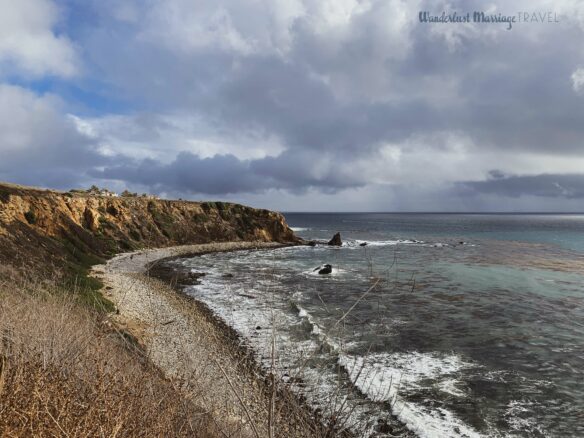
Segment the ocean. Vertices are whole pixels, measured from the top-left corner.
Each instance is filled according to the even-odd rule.
[[[472,214],[383,214],[379,213],[323,214],[287,213],[285,218],[301,238],[327,240],[340,231],[344,246],[291,247],[272,250],[211,254],[172,262],[206,274],[201,284],[187,287],[186,292],[199,299],[241,334],[242,341],[256,352],[266,369],[272,369],[326,419],[361,436],[442,437],[584,437],[584,215]],[[319,276],[317,267],[331,263],[332,274]]]

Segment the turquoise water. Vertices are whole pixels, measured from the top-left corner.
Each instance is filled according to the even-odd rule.
[[[276,327],[281,377],[300,376],[303,383],[296,389],[308,395],[308,401],[326,412],[333,394],[340,400],[358,435],[451,437],[490,436],[584,436],[584,216],[565,215],[296,214],[285,214],[290,225],[305,239],[328,239],[339,230],[345,242],[341,249],[325,246],[293,248],[271,251],[216,254],[179,262],[208,274],[203,284],[188,290],[232,324],[262,357],[267,357],[272,331],[265,327]],[[313,269],[325,263],[333,264],[333,275],[320,277]]]

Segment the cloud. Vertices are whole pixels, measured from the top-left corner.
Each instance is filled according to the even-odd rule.
[[[138,162],[111,166],[106,168],[102,171],[92,171],[93,177],[120,180],[145,186],[157,191],[168,191],[188,193],[222,194],[260,191],[268,186],[268,182],[262,180],[259,176],[249,172],[249,162],[239,160],[232,155],[219,155],[209,158],[203,158],[183,151],[170,164],[162,164],[154,160],[146,159]]]
[[[171,161],[180,152],[186,150],[203,158],[230,154],[240,159],[262,158],[269,155],[277,155],[285,150],[278,138],[273,137],[260,130],[248,129],[232,129],[223,126],[220,131],[209,125],[208,120],[192,114],[178,113],[161,113],[140,112],[132,114],[108,115],[100,117],[75,117],[78,128],[100,143],[104,152],[110,155],[120,154],[137,159],[149,158],[163,162]]]
[[[503,176],[499,171],[493,171],[492,177],[484,181],[477,181],[463,182],[459,183],[460,188],[469,190],[468,194],[480,193],[483,194],[494,194],[506,197],[513,197],[530,196],[554,198],[580,199],[584,198],[584,174],[555,174],[523,175],[517,175]]]
[[[89,168],[106,164],[110,161],[96,150],[98,146],[93,140],[78,131],[73,120],[63,112],[63,103],[58,97],[51,95],[38,96],[21,87],[0,84],[0,131],[2,135],[0,141],[0,180],[3,180],[56,187],[65,187],[77,184],[87,179],[85,172]]]
[[[578,68],[573,72],[571,76],[572,86],[575,92],[580,93],[584,92],[584,68]]]
[[[363,186],[366,180],[351,172],[348,166],[338,169],[331,165],[330,157],[290,154],[284,153],[276,157],[267,157],[259,159],[241,160],[230,154],[213,156],[204,158],[189,152],[180,152],[172,162],[164,163],[151,159],[135,160],[131,161],[124,157],[121,164],[114,164],[90,171],[92,177],[110,180],[118,180],[141,185],[159,193],[166,192],[221,195],[247,193],[261,193],[273,189],[282,189],[297,193],[301,193],[314,188],[333,193],[345,188]]]
[[[382,142],[400,143],[415,133],[426,135],[447,131],[465,133],[478,147],[503,150],[511,148],[520,152],[546,151],[552,146],[562,153],[579,153],[584,127],[576,115],[584,111],[584,104],[564,80],[572,74],[577,49],[564,41],[576,41],[583,36],[581,29],[569,26],[527,25],[509,32],[502,27],[477,25],[456,35],[456,45],[446,37],[437,39],[438,26],[417,24],[417,10],[439,8],[426,1],[408,3],[400,1],[293,2],[282,4],[256,2],[244,8],[239,2],[227,1],[208,3],[194,9],[179,0],[152,3],[152,7],[143,11],[141,19],[116,33],[107,32],[105,25],[90,33],[88,57],[99,67],[97,71],[128,100],[176,114],[195,114],[202,122],[219,129],[256,130],[276,138],[288,149],[342,149],[360,157]],[[454,1],[449,8],[464,10],[481,5]],[[218,25],[212,17],[223,17]]]
[[[22,118],[5,113],[8,119],[21,120],[11,132],[23,138],[4,142],[12,147],[12,163],[20,140],[25,158],[51,150],[55,157],[74,157],[78,165],[53,162],[33,178],[33,166],[7,169],[14,178],[46,181],[50,167],[66,173],[71,184],[94,179],[106,184],[135,185],[162,193],[225,196],[279,203],[283,198],[298,206],[298,199],[317,199],[320,193],[344,209],[343,193],[353,193],[362,202],[413,209],[416,202],[428,206],[448,203],[454,208],[478,208],[482,199],[489,206],[513,196],[516,175],[575,175],[584,161],[581,142],[584,137],[584,74],[579,66],[584,28],[579,21],[562,20],[560,24],[519,24],[510,32],[500,25],[431,25],[418,23],[418,10],[484,10],[515,14],[517,10],[552,9],[577,17],[578,1],[519,0],[510,12],[508,3],[454,0],[448,2],[388,0],[289,0],[285,2],[222,0],[195,3],[185,0],[67,1],[66,22],[60,21],[59,10],[46,0],[28,0],[11,9],[22,13],[10,35],[23,34],[22,42],[39,40],[40,54],[17,44],[18,56],[0,49],[0,57],[21,75],[65,77],[51,93],[39,96],[21,89]],[[567,199],[578,191],[573,182],[555,179],[526,197]],[[42,130],[48,131],[47,139],[26,137]],[[36,4],[32,14],[21,12]]]
[[[78,72],[77,58],[73,44],[66,36],[57,34],[54,29],[59,19],[59,11],[53,2],[49,0],[0,0],[0,66],[4,72],[17,73],[27,77],[37,78],[46,75],[51,75],[63,77],[70,77]]]

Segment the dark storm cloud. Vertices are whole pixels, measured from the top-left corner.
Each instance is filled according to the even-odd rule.
[[[131,163],[108,167],[102,171],[93,171],[92,176],[120,180],[143,185],[159,190],[214,194],[262,191],[270,185],[249,171],[249,163],[239,160],[232,155],[218,156],[203,159],[190,153],[181,152],[174,161],[168,164],[164,164],[148,159],[132,164]]]
[[[381,141],[401,141],[415,133],[444,129],[448,126],[425,101],[414,97],[396,102],[377,103],[368,101],[344,102],[335,97],[334,92],[329,86],[312,77],[308,69],[274,58],[248,59],[237,73],[237,77],[219,87],[211,100],[205,101],[205,109],[232,126],[258,126],[283,138],[291,150],[336,150],[343,159],[343,153],[349,153],[354,157],[369,153]],[[364,84],[356,82],[352,85],[357,89]]]
[[[273,188],[301,192],[309,188],[319,188],[326,192],[332,193],[344,188],[362,185],[365,183],[343,177],[343,173],[332,170],[325,175],[316,177],[311,174],[311,166],[314,160],[309,157],[290,156],[286,153],[276,158],[269,157],[255,160],[240,160],[232,155],[216,155],[207,159],[188,152],[181,152],[172,163],[165,164],[149,159],[106,167],[104,170],[95,170],[90,173],[93,177],[124,181],[148,187],[158,192],[169,192],[211,194],[257,193]]]
[[[276,157],[269,157],[251,161],[251,170],[257,174],[275,181],[282,188],[293,190],[302,190],[306,188],[319,188],[325,191],[332,192],[342,189],[363,186],[368,182],[366,176],[359,172],[355,173],[351,172],[350,161],[345,161],[341,167],[331,155],[320,156],[318,152],[310,151],[300,151],[294,153],[287,151]]]
[[[484,194],[493,194],[508,197],[535,196],[540,197],[561,197],[569,199],[579,199],[584,198],[584,174],[547,174],[524,176],[506,176],[497,171],[491,172],[491,178],[484,181],[472,181],[459,183],[458,186],[461,192],[467,195]]]

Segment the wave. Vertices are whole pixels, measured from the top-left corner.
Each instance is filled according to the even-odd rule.
[[[392,410],[403,424],[414,433],[423,438],[461,437],[478,438],[483,436],[449,411],[441,407],[428,407],[423,404],[409,402],[403,399],[401,394],[422,389],[427,385],[428,380],[435,380],[440,390],[457,397],[464,397],[465,393],[459,389],[460,383],[454,375],[462,369],[476,366],[463,360],[457,355],[440,355],[436,353],[387,353],[371,354],[365,357],[343,353],[343,347],[328,335],[309,312],[299,304],[294,303],[298,316],[306,321],[311,327],[311,334],[317,337],[322,344],[337,354],[339,365],[346,370],[353,385],[374,402],[387,402],[392,406]]]
[[[291,230],[295,232],[299,232],[308,231],[310,230],[310,228],[300,227],[290,227]]]
[[[311,314],[305,309],[300,306],[301,305],[296,304],[295,307],[297,308],[299,317],[304,319],[310,324],[311,328],[312,328],[311,333],[317,336],[323,334],[322,329],[315,321]]]
[[[316,322],[314,318],[307,310],[297,303],[293,303],[293,306],[298,310],[298,316],[308,322],[311,328],[311,334],[317,336],[322,346],[326,347],[329,351],[333,351],[337,352],[341,350],[341,345],[330,337],[326,333],[320,325]]]
[[[398,239],[396,240],[375,240],[371,241],[359,240],[354,240],[355,244],[360,246],[361,244],[366,243],[366,246],[393,246],[403,244],[423,244],[423,241],[404,239]],[[347,242],[349,247],[351,245]]]
[[[449,437],[481,437],[482,435],[457,417],[451,412],[441,407],[432,407],[419,403],[413,403],[404,399],[402,395],[423,388],[422,381],[434,380],[447,385],[455,385],[453,375],[463,369],[473,366],[455,355],[440,355],[436,353],[412,353],[389,353],[371,354],[365,357],[343,354],[339,355],[339,364],[347,371],[353,384],[372,401],[389,403],[400,421],[420,437],[434,438]],[[456,395],[463,396],[463,392]]]
[[[538,424],[538,418],[533,415],[534,406],[536,406],[536,403],[526,400],[513,400],[508,403],[504,416],[510,427],[512,434],[516,436],[522,436],[527,430],[530,435],[548,437],[549,435],[545,433]]]

